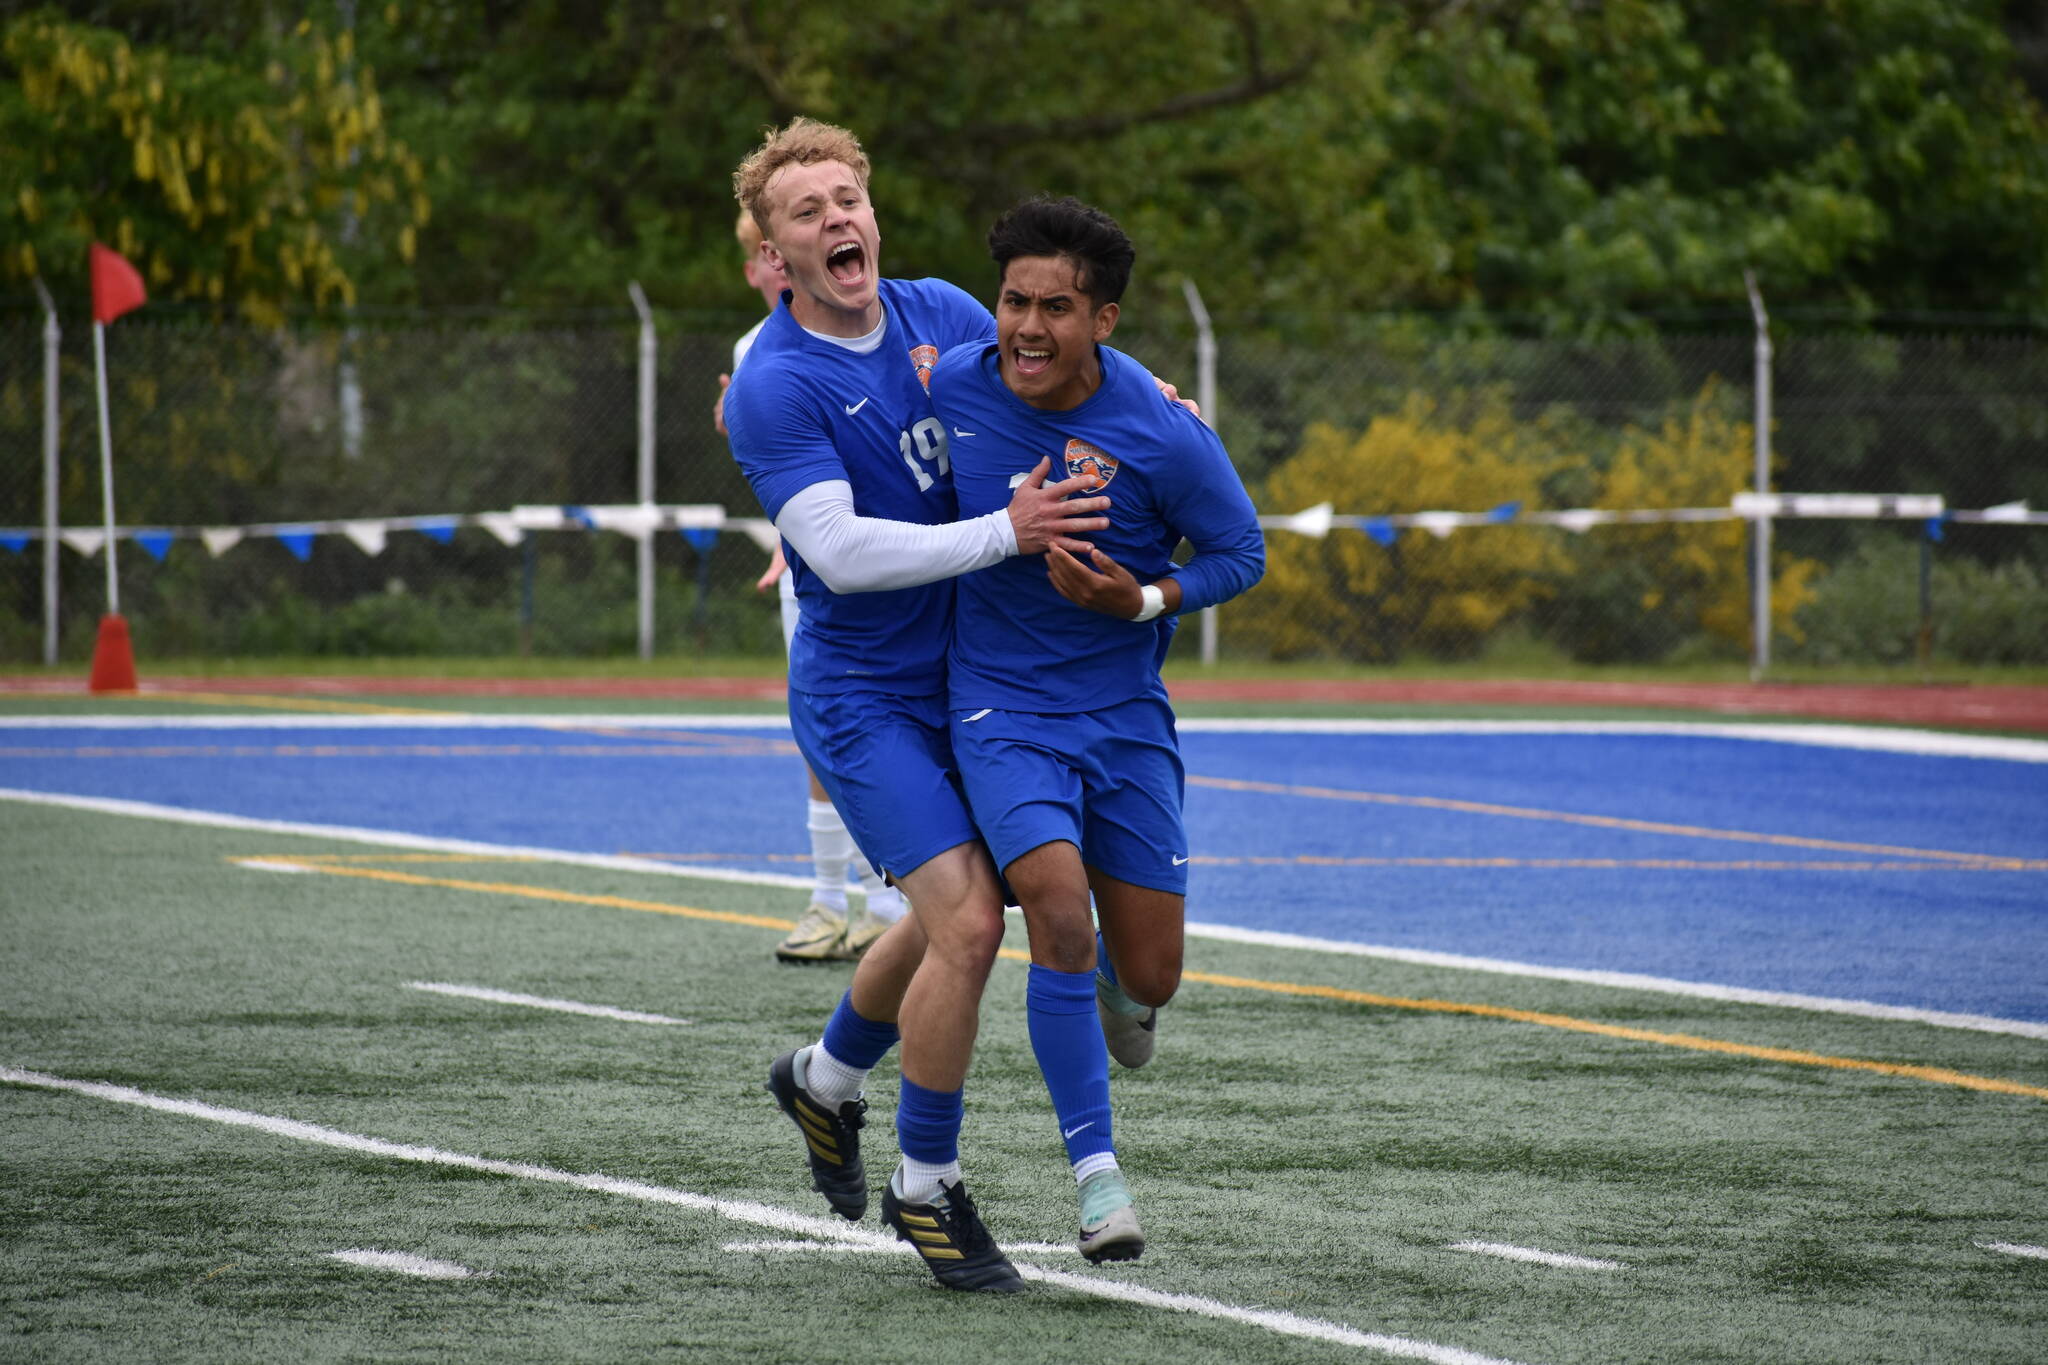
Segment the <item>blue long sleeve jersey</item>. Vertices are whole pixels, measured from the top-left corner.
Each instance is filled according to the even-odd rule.
[[[1253,505],[1218,438],[1198,418],[1162,397],[1147,369],[1106,345],[1097,347],[1103,378],[1096,392],[1071,411],[1044,411],[1022,402],[1002,383],[997,347],[980,341],[946,353],[933,375],[930,397],[949,434],[955,491],[963,517],[1008,505],[1014,488],[1042,457],[1052,457],[1051,481],[1091,471],[1106,479],[1110,528],[1084,536],[1145,584],[1171,572],[1180,580],[1183,613],[1219,603],[1254,585],[1264,571],[1264,543]],[[1116,703],[1159,690],[1159,671],[1176,622],[1167,614],[1144,624],[1118,619],[1073,604],[1052,588],[1042,554],[1012,558],[957,579],[956,628],[950,659],[951,706],[1055,713]],[[1193,543],[1195,557],[1177,568],[1170,558],[1183,538]]]
[[[986,342],[995,331],[987,309],[943,280],[883,280],[878,283],[886,329],[878,345],[862,354],[812,335],[795,322],[785,301],[766,321],[726,392],[724,413],[734,456],[771,521],[794,494],[823,481],[846,480],[858,516],[932,525],[952,522],[957,514],[945,429],[934,415],[926,385],[943,352],[964,342]],[[954,583],[949,579],[911,588],[835,594],[786,542],[784,548],[803,621],[790,648],[789,683],[800,691],[827,693],[883,688],[909,695],[933,695],[945,689],[945,659],[952,628]]]

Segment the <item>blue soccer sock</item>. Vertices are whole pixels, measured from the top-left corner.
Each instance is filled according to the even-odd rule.
[[[905,1077],[901,1082],[896,1121],[897,1132],[904,1163],[893,1179],[899,1196],[909,1202],[928,1203],[938,1194],[941,1185],[959,1183],[958,1142],[964,1111],[963,1091],[942,1092],[928,1089]]]
[[[1107,981],[1112,988],[1119,988],[1119,981],[1105,940],[1099,929],[1095,935],[1096,941],[1097,975]]]
[[[1133,1000],[1122,990],[1105,941],[1099,931],[1096,936],[1097,957],[1096,988],[1102,1003],[1115,1012],[1129,1017],[1142,1018],[1150,1012],[1150,1008]]]
[[[834,1105],[842,1104],[859,1094],[868,1071],[881,1060],[900,1037],[896,1023],[867,1020],[854,1009],[849,990],[843,997],[826,1026],[819,1045],[809,1053],[803,1084],[806,1090],[822,1102]]]
[[[1100,1156],[1114,1153],[1109,1089],[1107,1052],[1095,1000],[1094,971],[1062,972],[1035,963],[1030,966],[1027,990],[1027,1023],[1032,1046],[1053,1103],[1070,1162],[1100,1166]]]

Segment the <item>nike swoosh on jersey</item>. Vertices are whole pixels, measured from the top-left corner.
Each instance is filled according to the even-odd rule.
[[[843,406],[845,413],[850,416],[855,414],[870,401],[868,397],[863,397],[857,404]]]
[[[1191,860],[1186,856],[1175,856],[1170,859],[1173,866],[1180,866],[1186,864]]]
[[[953,428],[953,434],[959,438],[966,438],[976,436],[977,433],[960,429],[957,426]]]

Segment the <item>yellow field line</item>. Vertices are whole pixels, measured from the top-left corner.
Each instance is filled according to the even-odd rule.
[[[1977,1076],[1941,1068],[1831,1056],[1802,1050],[1761,1046],[1603,1023],[1567,1016],[1486,1004],[1394,997],[1342,988],[1270,981],[1189,971],[1183,979],[1238,989],[1337,1000],[1357,1004],[1494,1018],[1686,1049],[1801,1065],[1874,1072],[1979,1090],[2048,1099],[2048,1088],[1999,1078]]]
[[[536,900],[640,911],[748,926],[786,930],[794,928],[793,920],[713,910],[620,897],[571,892],[527,885],[429,877],[416,874],[380,869],[301,863],[309,871],[324,875],[347,877],[405,885],[467,891]],[[288,857],[264,861],[299,862],[299,858]]]
[[[1337,987],[1272,981],[1188,970],[1183,979],[1220,987],[1381,1007],[1491,1018],[1678,1048],[1791,1064],[1870,1072],[1977,1090],[2048,1099],[2048,1088],[1934,1067],[1831,1056],[1802,1050],[1761,1046],[1610,1024],[1563,1015],[1487,1004],[1395,997]],[[710,921],[786,930],[795,922],[777,917],[748,915],[620,897],[585,894],[519,884],[478,882],[367,868],[341,867],[288,857],[269,861],[299,862],[310,872],[416,886],[460,890],[538,900],[658,913]],[[1029,954],[1006,948],[998,955],[1009,961],[1029,962]]]
[[[1999,855],[1932,850],[1723,829],[1451,799],[1190,775],[1188,784],[1226,790],[1411,807],[1576,824],[1600,828],[1899,857],[1977,862],[1997,860]]]
[[[431,708],[389,706],[377,704],[259,694],[223,693],[197,691],[97,694],[101,698],[158,702],[183,702],[204,705],[245,706],[256,709],[353,714],[454,715],[459,714]]]

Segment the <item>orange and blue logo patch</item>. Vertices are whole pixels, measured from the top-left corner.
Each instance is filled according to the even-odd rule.
[[[940,353],[936,347],[928,344],[921,344],[911,349],[909,354],[922,385],[928,392],[931,373],[938,361]]]
[[[1079,477],[1091,474],[1097,478],[1099,486],[1109,484],[1120,466],[1116,457],[1088,442],[1075,438],[1069,440],[1063,454],[1068,477]]]

